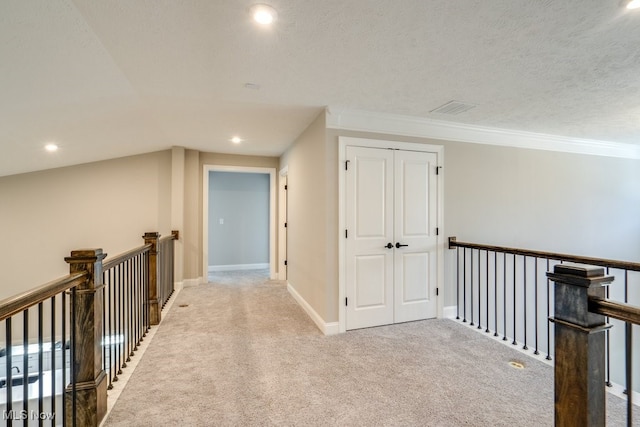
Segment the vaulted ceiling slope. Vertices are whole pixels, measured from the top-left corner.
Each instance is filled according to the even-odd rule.
[[[466,124],[640,145],[640,11],[626,11],[618,0],[265,0],[279,12],[273,28],[258,28],[249,17],[250,0],[165,0],[143,1],[117,0],[2,0],[0,8],[0,176],[164,149],[176,145],[205,151],[278,156],[326,106],[342,111],[352,109],[449,121]],[[431,111],[452,100],[473,104],[472,109],[454,116]],[[54,140],[61,148],[54,154],[44,152],[43,145]],[[228,141],[236,134],[245,140],[236,146]]]

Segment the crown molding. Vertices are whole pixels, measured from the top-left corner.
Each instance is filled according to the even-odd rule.
[[[334,111],[330,108],[326,108],[326,127],[332,129],[380,133],[482,144],[551,151],[633,159],[640,159],[640,145],[568,137],[553,135],[478,126],[417,117],[353,110]]]

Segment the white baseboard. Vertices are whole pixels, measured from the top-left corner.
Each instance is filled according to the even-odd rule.
[[[203,281],[202,277],[197,277],[199,278],[189,279],[184,279],[183,283],[183,287],[197,286],[202,283],[203,283]]]
[[[323,334],[328,335],[333,335],[339,333],[339,322],[332,322],[326,323],[321,317],[306,301],[295,289],[291,284],[287,282],[287,289],[289,292],[322,332]]]
[[[184,287],[184,282],[182,281],[178,281],[180,282],[174,282],[174,289],[175,291],[179,291],[183,289]]]
[[[443,309],[443,318],[452,319],[456,318],[457,312],[457,306],[453,305],[455,306],[445,306]]]
[[[224,265],[220,265],[208,266],[208,272],[226,271],[247,270],[266,269],[270,267],[270,263],[258,263],[254,264],[246,264]]]

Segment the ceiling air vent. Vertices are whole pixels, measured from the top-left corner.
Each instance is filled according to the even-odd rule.
[[[476,105],[457,101],[451,101],[429,112],[431,113],[435,113],[452,115],[456,115],[467,111],[477,106]]]

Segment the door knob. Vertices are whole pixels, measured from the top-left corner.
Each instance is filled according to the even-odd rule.
[[[393,244],[390,242],[384,247],[388,249],[389,249],[393,248]]]
[[[395,245],[396,248],[405,247],[409,246],[406,244],[400,244],[398,241]]]

